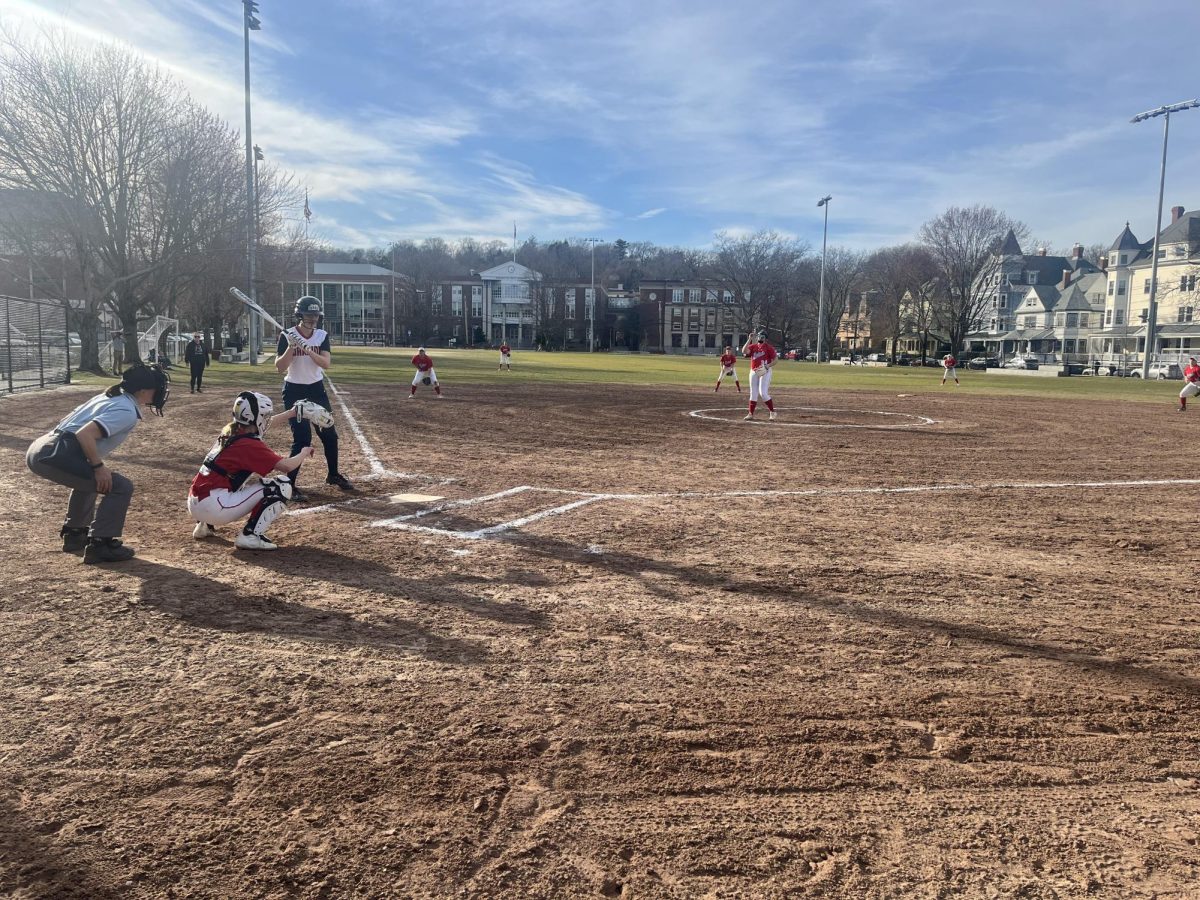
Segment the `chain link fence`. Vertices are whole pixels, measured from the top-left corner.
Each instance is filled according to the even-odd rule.
[[[80,344],[68,331],[66,309],[61,303],[24,299],[0,295],[0,392],[7,393],[69,383],[72,369],[79,366]]]

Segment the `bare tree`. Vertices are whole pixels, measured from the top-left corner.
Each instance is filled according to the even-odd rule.
[[[1028,228],[992,207],[976,205],[971,207],[952,207],[924,224],[920,231],[920,239],[935,261],[942,290],[934,309],[938,325],[946,331],[955,350],[962,349],[965,337],[979,322],[993,292],[991,277],[1000,267],[999,249],[1010,229],[1019,241],[1028,236]]]
[[[910,323],[915,300],[919,301],[927,296],[925,286],[936,277],[936,266],[927,249],[918,245],[909,244],[884,248],[870,255],[864,264],[863,275],[866,286],[877,293],[879,301],[876,311],[879,321],[872,321],[872,327],[878,326],[891,335],[891,359],[895,361],[897,343],[905,325]],[[920,312],[928,312],[927,306],[920,306]],[[927,329],[929,322],[923,323]]]
[[[803,292],[804,280],[801,264],[808,252],[808,244],[786,238],[773,231],[765,230],[744,237],[734,237],[722,232],[717,234],[708,267],[721,289],[732,293],[735,307],[741,318],[739,325],[742,331],[749,332],[754,326],[781,331],[781,326],[794,330],[797,320],[796,303]]]
[[[831,346],[843,317],[851,307],[852,296],[861,290],[863,282],[863,271],[867,257],[864,253],[840,247],[831,247],[826,250],[825,267],[825,332],[829,337]],[[818,308],[813,308],[814,321],[819,314]]]

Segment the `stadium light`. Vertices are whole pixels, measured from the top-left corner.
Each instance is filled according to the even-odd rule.
[[[595,263],[594,252],[595,244],[603,240],[599,238],[585,238],[584,241],[590,243],[591,247],[591,298],[588,304],[588,334],[589,352],[594,352],[595,348],[594,333],[594,324],[596,297],[595,288]]]
[[[827,195],[818,202],[817,206],[824,209],[824,221],[818,307],[818,327],[816,357],[818,364],[823,361],[823,353],[825,338],[825,303],[824,290],[827,246],[828,214],[829,204],[833,195]]]
[[[1149,371],[1156,338],[1157,320],[1157,290],[1158,256],[1164,194],[1170,115],[1174,112],[1180,112],[1200,106],[1200,98],[1173,104],[1164,106],[1135,115],[1130,121],[1134,124],[1161,116],[1164,117],[1164,129],[1159,191],[1155,223],[1155,230],[1152,251],[1152,266],[1150,284],[1150,293],[1144,350],[1142,362],[1142,380],[1149,378]]]
[[[261,30],[261,22],[258,17],[258,3],[254,0],[242,0],[244,11],[245,141],[246,191],[246,224],[247,294],[257,302],[255,283],[256,279],[256,247],[257,235],[256,220],[257,198],[256,169],[259,152],[252,142],[250,83],[250,45],[249,34],[251,30]],[[252,310],[249,314],[250,364],[254,366],[258,365],[258,353],[261,342],[262,323]]]

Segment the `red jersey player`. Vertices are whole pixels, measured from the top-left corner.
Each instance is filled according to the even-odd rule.
[[[769,409],[769,421],[776,421],[776,414],[769,390],[773,365],[777,357],[776,352],[767,339],[765,331],[759,330],[757,334],[751,333],[742,348],[742,354],[751,360],[749,410],[744,420],[753,420],[757,404],[761,399]]]
[[[414,399],[419,384],[432,385],[437,396],[442,397],[440,386],[433,365],[432,359],[428,356],[424,347],[419,347],[416,355],[412,358],[411,363],[416,370],[411,386],[411,391],[408,399]]]
[[[953,377],[955,384],[960,384],[956,371],[957,361],[952,353],[949,353],[944,356],[942,361],[944,368],[944,372],[941,384],[945,385],[947,377]]]
[[[1183,371],[1183,377],[1185,384],[1179,395],[1180,404],[1178,409],[1181,413],[1186,410],[1187,398],[1200,393],[1200,367],[1197,363],[1196,357],[1189,357],[1189,362]]]
[[[731,377],[734,379],[737,390],[740,394],[740,382],[737,375],[735,367],[737,358],[733,352],[731,346],[725,346],[724,352],[720,358],[721,372],[718,378],[714,392],[718,392],[723,378]]]
[[[499,348],[500,356],[500,364],[497,370],[506,369],[511,371],[511,349],[505,340]]]

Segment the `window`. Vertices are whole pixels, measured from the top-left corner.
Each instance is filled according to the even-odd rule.
[[[683,327],[682,318],[682,308],[676,307],[671,309],[671,330],[674,332],[681,332]]]
[[[682,348],[682,342],[683,334],[672,334],[671,339],[671,344],[672,348]]]
[[[1027,307],[1032,307],[1036,306],[1037,302],[1035,298],[1030,298],[1023,304]]]
[[[1107,290],[1108,296],[1113,296],[1115,289],[1115,281],[1109,281],[1107,285]]]
[[[1189,323],[1193,321],[1194,313],[1194,307],[1192,306],[1179,307],[1179,315],[1178,322],[1185,322]]]
[[[1196,289],[1196,279],[1198,277],[1194,274],[1188,276],[1188,280],[1187,291],[1191,292]]]
[[[573,290],[568,290],[568,297],[564,302],[564,314],[565,318],[572,319],[576,317],[576,301]],[[679,310],[673,310],[676,314]]]
[[[451,308],[451,314],[457,317],[461,317],[463,313],[463,298],[461,285],[452,285]]]
[[[723,318],[726,320],[730,320],[734,318],[734,310],[729,308],[723,309]]]
[[[705,330],[713,333],[716,329],[716,311],[711,309],[705,310]]]
[[[716,290],[710,288],[706,290],[705,302],[708,303],[714,304],[718,302],[718,295]]]
[[[1066,315],[1066,327],[1078,327],[1079,323],[1079,313],[1069,312]]]
[[[998,307],[1001,309],[1007,309],[1008,295],[1003,293],[998,295]]]
[[[1126,293],[1126,283],[1124,279],[1117,281],[1117,296],[1124,296]]]
[[[688,348],[699,348],[699,342],[700,334],[688,334]]]
[[[1126,254],[1119,254],[1118,259],[1118,265],[1123,266],[1127,263],[1127,258]]]
[[[687,290],[688,303],[700,303],[701,291],[697,288]]]
[[[1026,273],[1026,283],[1030,285],[1038,284],[1037,283],[1038,276],[1036,271],[1031,271]]]
[[[1186,254],[1186,247],[1183,245],[1177,245],[1173,247],[1173,255],[1178,258],[1184,257]]]
[[[724,303],[729,304],[734,304],[734,296],[732,292],[726,289],[723,294]]]
[[[989,330],[993,332],[997,330],[997,319],[993,318],[990,321]]]
[[[471,300],[471,315],[475,318],[482,318],[483,312],[483,307],[482,286],[473,286]]]
[[[1089,327],[1090,321],[1090,313],[1084,312],[1079,314],[1079,327],[1084,328]]]
[[[588,305],[589,309],[594,300],[594,289],[590,288],[584,289],[585,297],[585,301]]]
[[[1157,253],[1157,259],[1166,259],[1166,252],[1165,248],[1160,248]]]
[[[1144,281],[1144,293],[1149,294],[1151,290],[1151,279],[1147,277]]]
[[[672,303],[682,303],[684,300],[684,289],[672,289]]]
[[[1097,303],[1102,302],[1103,298],[1103,294],[1100,292],[1094,292],[1091,296],[1092,302]]]
[[[1107,309],[1105,315],[1104,324],[1107,326],[1112,325],[1113,321],[1113,309]]]
[[[716,334],[707,334],[705,337],[705,348],[716,348]]]
[[[575,329],[572,327],[568,327],[566,330],[566,340],[574,340],[575,336]]]
[[[1124,325],[1125,315],[1124,310],[1118,308],[1115,312],[1115,325]]]
[[[435,315],[440,315],[442,308],[442,285],[435,285],[432,290],[431,303],[431,313]]]

